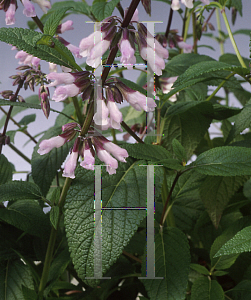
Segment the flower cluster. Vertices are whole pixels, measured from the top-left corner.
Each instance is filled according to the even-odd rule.
[[[126,162],[125,158],[127,158],[128,154],[126,150],[121,148],[108,140],[103,136],[98,134],[94,129],[90,129],[88,133],[88,138],[83,138],[80,136],[77,137],[75,141],[69,157],[66,162],[64,168],[63,176],[75,179],[75,171],[77,164],[79,155],[82,159],[80,165],[84,168],[90,170],[94,170],[95,158],[95,152],[98,158],[105,163],[106,167],[106,171],[111,175],[116,173],[116,169],[118,168],[118,161]],[[62,146],[66,143],[74,139],[77,133],[81,128],[79,124],[73,122],[62,126],[63,133],[58,136],[42,141],[39,146],[38,152],[41,156],[48,153],[54,148],[58,148]],[[79,128],[76,130],[75,128]]]
[[[136,46],[139,48],[141,57],[148,62],[150,67],[158,76],[162,75],[162,71],[165,67],[164,59],[167,59],[169,55],[167,50],[156,40],[153,37],[147,30],[147,29],[143,24],[138,22],[138,11],[136,10],[133,16],[129,28],[121,28],[122,20],[117,17],[110,17],[102,21],[100,31],[96,31],[87,37],[82,39],[79,46],[80,50],[79,54],[83,57],[87,57],[86,63],[93,68],[97,68],[101,63],[103,54],[109,49],[116,33],[120,34],[120,38],[118,44],[121,54],[120,62],[127,68],[131,68],[136,62],[135,52]],[[134,27],[133,23],[137,23],[138,32]],[[150,54],[147,58],[147,53]],[[151,38],[153,42],[151,44]]]
[[[17,1],[15,0],[2,0],[0,3],[0,10],[4,10],[5,12],[5,19],[6,25],[13,25],[15,22],[15,13],[18,6],[17,5]],[[24,7],[23,13],[28,17],[35,17],[36,15],[35,9],[34,6],[30,0],[22,0],[22,5],[23,3]],[[47,14],[47,9],[51,9],[51,5],[49,1],[45,0],[32,0],[33,2],[38,4],[45,14],[46,12]]]

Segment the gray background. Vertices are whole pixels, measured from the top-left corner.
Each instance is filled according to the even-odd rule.
[[[11,46],[4,43],[0,42],[0,91],[8,89],[12,89],[12,80],[7,77],[16,74],[15,68],[18,67],[18,61],[14,58],[17,51],[11,51]],[[78,46],[81,39],[93,32],[93,25],[85,22],[90,20],[82,15],[70,15],[65,20],[73,20],[74,31],[68,31],[61,36],[69,42]],[[157,1],[152,1],[152,16],[151,18],[145,13],[141,3],[139,5],[139,21],[162,21],[162,24],[156,24],[155,28],[156,32],[161,32],[165,31],[166,26],[169,14],[169,5],[163,2]],[[14,118],[17,122],[26,114],[36,113],[37,117],[35,122],[28,125],[28,130],[33,136],[39,132],[47,129],[52,126],[57,115],[56,113],[51,112],[49,119],[47,120],[41,111],[28,110],[15,116]],[[251,20],[250,16],[251,8],[251,1],[247,0],[243,0],[243,15],[242,19],[238,14],[235,26],[231,26],[233,32],[241,28],[246,29],[251,29]],[[2,152],[15,166],[17,171],[30,171],[30,165],[24,161],[21,157],[17,156],[8,146],[4,146]],[[219,45],[211,39],[204,37],[199,41],[199,45],[207,44],[214,47],[215,51],[205,48],[198,48],[199,53],[208,55],[216,59],[220,56],[220,52]],[[15,139],[15,146],[25,153],[26,156],[31,157],[34,145],[33,141],[27,144],[29,145],[22,147],[28,139],[22,132],[17,132]],[[246,35],[236,35],[235,38],[241,54],[244,57],[249,57],[249,41],[250,37]],[[27,21],[30,19],[23,15],[23,8],[21,3],[18,3],[19,7],[16,13],[16,24],[8,27],[20,27],[27,28]],[[181,36],[182,26],[181,19],[177,12],[174,13],[171,29],[178,29]],[[234,53],[230,40],[228,39],[224,46],[225,53]],[[0,26],[5,28],[5,15],[3,11],[0,11]],[[62,103],[56,103],[51,100],[51,107],[60,110],[62,107]],[[33,94],[30,90],[26,91],[22,90],[20,94],[25,98],[26,97]],[[26,175],[19,173],[14,175],[14,179],[25,179]],[[42,63],[43,72],[48,73],[49,71],[47,63]],[[35,4],[36,12],[40,18],[42,15],[42,10]],[[18,128],[10,121],[9,123],[8,130],[14,130]],[[128,7],[131,2],[122,0],[121,3],[124,8]],[[211,23],[217,28],[215,14],[211,19]],[[221,22],[222,30],[226,33],[226,29],[222,17]],[[85,59],[77,59],[77,63],[81,64]],[[231,20],[231,13],[227,10],[228,19]],[[130,71],[127,71],[128,77],[132,78]],[[231,105],[239,105],[232,100]],[[186,42],[192,44],[191,38]],[[185,7],[182,3],[180,8],[185,9]],[[0,112],[0,119],[4,114]],[[7,111],[7,106],[3,108]],[[119,15],[116,9],[116,15]],[[204,15],[208,17],[208,13]],[[214,32],[215,36],[218,33]],[[91,3],[91,1],[86,2]]]

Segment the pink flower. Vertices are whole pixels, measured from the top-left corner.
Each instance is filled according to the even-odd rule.
[[[24,6],[24,8],[23,13],[28,17],[35,17],[36,15],[35,9],[33,4],[28,0],[22,0],[22,2]]]
[[[102,161],[107,165],[106,169],[109,174],[111,175],[116,173],[116,169],[118,168],[118,161],[110,155],[107,151],[97,147],[97,154],[98,158]]]
[[[101,41],[101,31],[95,31],[87,37],[82,39],[79,46],[80,52],[79,52],[82,57],[86,57],[89,55],[92,48]]]
[[[12,2],[9,6],[8,10],[6,11],[5,18],[6,25],[13,25],[15,22],[15,17],[16,5],[13,3]]]
[[[181,42],[177,42],[178,47],[184,50],[182,51],[185,53],[191,53],[193,48],[193,46],[188,44],[183,41],[179,41]]]
[[[127,158],[129,156],[126,150],[111,142],[104,142],[103,145],[102,145],[105,150],[110,153],[118,160],[122,162],[126,162],[125,158]]]
[[[111,101],[108,101],[107,106],[108,108],[111,121],[111,124],[112,128],[120,130],[121,128],[120,122],[121,123],[123,119],[123,118],[122,114],[118,108],[115,102]]]
[[[180,5],[179,0],[172,0],[171,8],[174,10],[178,10],[180,9]],[[188,8],[193,8],[193,0],[181,0],[182,3]]]
[[[73,21],[69,20],[59,25],[57,29],[57,33],[61,33],[61,34],[65,32],[66,31],[75,29],[71,26],[73,25]]]
[[[56,86],[62,84],[71,84],[75,81],[75,77],[70,73],[59,73],[53,72],[51,73],[50,73],[46,76],[47,80],[54,80],[54,82],[53,82],[46,86],[49,87]]]
[[[95,123],[95,124],[103,126],[105,126],[109,124],[108,116],[109,112],[109,110],[106,105],[105,101],[101,99],[98,99],[97,102],[97,110],[95,114],[94,115],[93,119]]]
[[[53,137],[47,140],[43,140],[39,145],[39,148],[37,152],[41,155],[43,155],[49,153],[54,147],[58,148],[64,145],[66,141],[67,140],[60,136],[55,136],[57,137]]]
[[[64,171],[62,175],[64,177],[68,177],[74,179],[75,177],[75,171],[77,163],[78,157],[78,152],[71,151],[73,152],[70,155],[70,156],[66,162],[64,167]]]
[[[51,7],[51,5],[49,1],[45,0],[31,0],[35,3],[37,3],[44,13],[47,13],[47,9],[50,9]]]
[[[160,85],[164,94],[168,94],[172,89],[173,82],[174,83],[177,79],[179,77],[175,76],[177,77],[173,77],[167,78],[162,77],[158,80],[160,81]],[[177,99],[176,94],[172,96],[168,99],[168,100],[172,102],[175,102]]]
[[[85,149],[84,152],[84,160],[80,163],[80,167],[81,166],[86,169],[90,170],[94,170],[95,159],[90,149]]]
[[[86,63],[90,66],[94,68],[96,68],[101,62],[102,55],[107,51],[111,43],[110,41],[106,40],[102,40],[92,48],[90,52],[90,56],[87,57]]]
[[[55,100],[57,102],[65,100],[68,97],[73,97],[79,94],[80,90],[75,84],[68,84],[70,85],[61,86],[57,87],[54,92],[52,99],[53,100]],[[53,72],[52,74],[54,74]]]
[[[159,56],[158,55],[151,47],[142,47],[140,53],[141,57],[149,63],[150,68],[154,71],[156,75],[161,76],[162,74],[162,69],[166,68],[165,67],[165,63],[163,59]],[[149,50],[150,54],[148,58],[147,56],[147,53]]]
[[[121,43],[120,44],[120,50],[122,55],[120,61],[122,64],[127,65],[125,66],[129,69],[132,69],[133,66],[136,62],[136,57],[134,56],[134,52],[135,52],[130,43],[128,39],[122,39]]]

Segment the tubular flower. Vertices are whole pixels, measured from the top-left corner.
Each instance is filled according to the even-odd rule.
[[[67,140],[64,138],[60,136],[55,136],[57,137],[53,137],[47,140],[43,140],[39,145],[39,148],[37,152],[41,155],[47,154],[48,153],[54,148],[58,148],[62,146],[66,143]]]
[[[74,143],[73,149],[68,159],[65,164],[64,169],[64,171],[62,175],[64,177],[68,177],[74,179],[75,177],[75,169],[76,169],[79,152],[80,139],[78,138],[77,138]]]
[[[172,89],[173,82],[174,83],[177,79],[178,77],[163,78],[163,77],[159,79],[161,88],[164,94],[168,94]],[[176,94],[172,96],[168,99],[168,100],[172,102],[175,102],[177,99]]]
[[[179,10],[180,8],[180,4],[179,0],[172,0],[171,8],[174,10]],[[181,0],[181,4],[182,2],[186,7],[191,9],[192,7],[193,9],[193,0]],[[210,1],[208,0],[200,0],[203,4],[208,5],[210,4]]]
[[[37,3],[44,13],[47,13],[47,9],[50,9],[51,7],[51,5],[49,1],[45,0],[31,0],[35,3]]]
[[[28,17],[35,17],[36,15],[35,9],[33,4],[28,0],[22,0],[22,2],[24,6],[24,8],[23,13]]]
[[[69,20],[65,22],[59,25],[58,24],[57,33],[60,34],[61,34],[65,32],[66,31],[75,29],[71,26],[73,25],[73,21],[71,20]]]
[[[131,45],[131,44],[129,40],[129,32],[127,28],[126,27],[123,31],[123,36],[119,44],[119,48],[122,55],[120,61],[123,64],[129,69],[132,69],[133,66],[136,62],[136,58],[134,55],[135,50]]]
[[[17,4],[13,1],[12,0],[7,10],[5,15],[5,19],[6,25],[13,25],[15,22],[15,13],[17,5],[15,5]]]
[[[52,100],[56,100],[54,101],[58,102],[65,100],[68,97],[73,97],[79,94],[80,90],[75,84],[68,84],[70,85],[60,86],[55,89],[52,99]]]

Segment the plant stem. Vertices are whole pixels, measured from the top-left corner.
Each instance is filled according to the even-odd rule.
[[[39,28],[41,32],[43,32],[43,28],[44,26],[40,19],[36,16],[31,18],[34,19],[32,20],[36,23]]]
[[[89,109],[87,113],[86,120],[85,118],[84,125],[82,127],[80,134],[80,136],[85,136],[87,133],[89,129],[91,123],[93,119],[94,111],[94,103],[93,100],[90,104]]]
[[[221,29],[221,24],[219,11],[217,8],[216,13],[216,17],[217,23],[218,33],[220,41],[219,43],[220,45],[220,50],[222,56],[224,53],[224,45],[222,40]]]
[[[22,130],[22,132],[28,136],[33,142],[37,144],[37,142],[33,136],[31,136],[27,130]],[[21,128],[23,127],[10,116],[10,120],[17,126],[20,128]],[[6,115],[9,114],[1,107],[0,106],[0,110]]]
[[[238,59],[240,63],[243,68],[247,68],[247,67],[242,58],[239,51],[235,41],[229,24],[225,11],[224,7],[221,11],[226,27],[231,41],[232,43],[232,45],[234,49]]]
[[[80,108],[77,97],[75,96],[73,97],[69,97],[70,100],[72,100],[77,116],[79,123],[82,127],[83,123],[83,120]]]
[[[195,54],[197,54],[197,40],[196,25],[196,17],[194,11],[192,14],[193,33],[193,43],[194,41],[193,45],[193,49]]]
[[[20,156],[26,161],[30,164],[31,164],[31,160],[26,156],[12,144],[11,143],[7,145]]]
[[[10,120],[11,113],[13,109],[13,107],[12,105],[9,109],[9,110],[7,114],[5,122],[3,131],[1,136],[4,137],[6,134],[9,120]],[[17,98],[19,92],[22,87],[25,80],[25,78],[23,78],[19,83],[17,89],[15,93],[12,97],[10,101],[15,102]],[[2,151],[2,145],[4,144],[0,143],[0,155]]]
[[[118,10],[122,18],[124,18],[124,10],[120,2],[116,5],[116,7]]]
[[[183,25],[182,35],[184,43],[186,41],[189,27],[190,20],[191,14],[189,13],[187,8],[186,7],[185,14]]]
[[[165,33],[165,37],[168,38],[168,34],[169,34],[172,21],[173,15],[173,10],[170,5],[169,17],[167,27]]]
[[[234,73],[232,73],[228,75],[225,80],[223,80],[220,84],[214,91],[205,101],[207,101],[211,100],[220,89],[225,83],[225,82],[233,76],[236,74]]]
[[[181,174],[180,172],[177,172],[176,176],[174,180],[168,195],[162,212],[160,223],[161,228],[162,228],[164,223],[167,216],[166,212],[167,210],[168,204],[171,197],[172,193],[179,178]]]
[[[38,292],[38,300],[42,300],[43,298],[43,294],[48,278],[51,262],[54,250],[56,240],[57,232],[60,220],[60,217],[62,213],[62,209],[64,205],[67,193],[72,181],[72,179],[70,178],[66,178],[60,198],[58,204],[59,210],[60,208],[60,215],[58,220],[57,229],[55,229],[53,225],[51,228],[51,232],[49,242],[47,248],[45,260],[43,270],[39,287]]]
[[[122,126],[134,139],[140,143],[144,143],[131,129],[123,120],[121,123]]]

